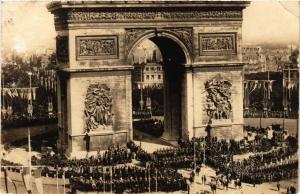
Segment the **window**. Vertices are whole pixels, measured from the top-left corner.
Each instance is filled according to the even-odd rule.
[[[155,76],[153,74],[152,76],[151,74],[151,78],[153,81]]]
[[[154,67],[151,67],[151,71],[155,70],[154,69]]]
[[[161,79],[161,75],[158,75],[158,79],[160,80]]]
[[[147,70],[145,71],[149,71],[149,67],[144,68]]]
[[[149,75],[146,75],[146,79],[149,80]]]
[[[157,67],[157,71],[160,71],[160,67]]]

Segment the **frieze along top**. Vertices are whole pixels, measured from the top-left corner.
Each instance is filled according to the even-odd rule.
[[[247,2],[221,2],[223,3],[197,1],[189,2],[171,2],[155,1],[146,3],[138,1],[139,2],[63,2],[56,2],[48,4],[48,8],[55,16],[56,23],[64,24],[65,23],[101,22],[108,22],[147,21],[159,20],[166,21],[191,21],[216,19],[227,20],[242,20],[242,9],[246,7],[249,3]]]

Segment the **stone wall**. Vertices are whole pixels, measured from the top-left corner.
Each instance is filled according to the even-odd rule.
[[[227,80],[232,84],[231,89],[231,96],[230,100],[232,109],[232,111],[229,118],[217,119],[212,119],[212,135],[220,136],[226,139],[230,138],[232,136],[238,138],[242,134],[243,126],[243,103],[242,84],[243,78],[242,74],[243,66],[237,65],[239,66],[211,67],[203,67],[195,69],[194,76],[194,108],[195,114],[194,119],[195,119],[194,123],[196,130],[196,135],[200,136],[207,133],[203,132],[209,121],[209,115],[208,117],[206,106],[207,108],[207,93],[205,89],[205,83],[209,80],[211,80],[218,76]],[[229,129],[231,132],[231,126],[235,131],[228,133]]]
[[[104,84],[111,89],[113,122],[111,129],[108,125],[106,129],[97,130],[90,133],[90,145],[93,150],[101,148],[105,148],[105,149],[113,143],[112,136],[116,133],[121,131],[125,134],[125,138],[120,136],[120,134],[115,137],[120,140],[121,144],[124,144],[124,139],[130,139],[132,134],[131,111],[131,79],[130,72],[116,71],[106,71],[104,72],[83,72],[71,74],[69,88],[71,98],[68,102],[69,111],[68,124],[68,132],[69,138],[72,142],[69,147],[74,151],[83,151],[86,149],[85,145],[85,141],[82,141],[86,132],[85,104],[85,100],[88,87],[92,84]],[[102,141],[103,139],[103,143],[97,144]]]

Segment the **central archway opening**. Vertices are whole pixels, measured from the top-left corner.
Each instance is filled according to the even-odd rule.
[[[184,70],[183,65],[187,63],[186,56],[180,45],[172,39],[168,37],[158,36],[154,36],[139,42],[134,48],[129,57],[131,58],[134,69],[132,76],[132,89],[133,124],[133,134],[135,138],[141,138],[140,135],[145,133],[155,137],[164,139],[170,141],[176,141],[182,134],[182,83]]]

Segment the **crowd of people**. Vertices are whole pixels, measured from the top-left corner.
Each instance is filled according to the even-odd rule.
[[[98,170],[97,167],[90,172],[83,175],[85,176],[75,176],[70,178],[70,184],[73,191],[77,190],[86,191],[111,191],[114,193],[122,193],[125,191],[132,193],[141,193],[151,191],[165,191],[169,192],[181,190],[186,190],[187,186],[184,178],[173,169],[168,169],[158,170],[150,168],[143,168],[135,166],[126,165],[115,167],[102,169]]]
[[[108,150],[103,153],[98,152],[96,156],[92,156],[88,158],[80,159],[68,159],[65,155],[59,154],[52,154],[51,152],[47,152],[47,153],[41,156],[41,159],[35,158],[37,157],[32,157],[32,164],[35,165],[45,165],[54,167],[56,166],[60,167],[85,166],[89,166],[110,165],[123,164],[131,162],[132,158],[132,152],[129,151],[126,147],[114,146],[109,148],[108,149]]]
[[[272,146],[267,151],[259,152],[252,148],[248,150],[254,150],[252,154],[240,160],[234,159],[234,155],[246,153],[249,151],[242,148],[240,142],[232,140],[228,141],[220,140],[215,137],[200,137],[189,140],[179,139],[177,148],[160,149],[151,154],[147,152],[133,142],[128,142],[126,147],[115,146],[110,148],[106,151],[84,159],[67,159],[64,155],[48,152],[39,159],[32,157],[32,165],[44,165],[42,172],[42,176],[50,177],[69,178],[71,190],[94,191],[108,191],[113,190],[114,193],[121,193],[127,191],[134,193],[140,192],[153,191],[174,191],[187,189],[187,184],[183,176],[177,173],[178,169],[188,168],[192,169],[197,166],[199,172],[199,167],[204,163],[206,165],[216,169],[216,182],[220,181],[225,189],[233,179],[237,186],[244,182],[255,184],[259,184],[264,182],[277,181],[296,177],[298,172],[298,160],[295,156],[298,149],[297,139],[293,137],[288,137],[280,147]],[[141,162],[141,167],[130,163],[135,159]],[[256,142],[256,146],[260,146],[265,141],[261,140]],[[211,188],[215,189],[213,183]],[[255,145],[250,143],[250,147]]]
[[[235,179],[239,179],[244,182],[259,184],[258,183],[274,181],[285,179],[293,178],[297,176],[297,168],[298,160],[290,160],[291,156],[296,155],[298,147],[288,142],[286,146],[281,148],[275,148],[267,152],[257,153],[244,159],[241,161],[233,161],[233,154],[242,153],[237,143],[233,141],[227,142],[221,139],[220,141],[216,138],[207,138],[196,138],[190,141],[179,141],[179,148],[172,148],[159,150],[153,153],[153,157],[148,157],[156,168],[172,168],[176,169],[181,168],[193,168],[195,160],[196,158],[196,165],[200,165],[203,163],[216,169],[218,174],[230,175],[231,178]],[[194,145],[197,151],[194,152]]]
[[[133,128],[138,130],[149,134],[155,137],[159,137],[163,134],[164,130],[164,125],[163,121],[156,119],[147,119],[145,120],[134,121],[133,124]]]

